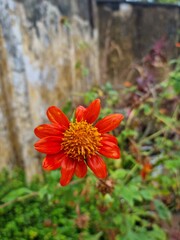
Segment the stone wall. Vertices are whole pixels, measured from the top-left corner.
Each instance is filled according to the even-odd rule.
[[[175,46],[175,42],[178,41],[178,31],[180,28],[180,7],[172,5],[161,5],[141,3],[132,3],[134,2],[123,3],[120,1],[104,1],[98,0],[98,7],[99,31],[100,62],[100,68],[103,81],[111,81],[116,86],[125,81],[133,65],[139,63],[142,59],[156,42],[163,37],[166,39],[167,46],[166,47],[166,52],[168,59],[173,58],[178,56],[178,50]]]
[[[34,174],[40,175],[41,169],[41,164],[38,160],[39,158],[33,147],[35,140],[33,129],[37,125],[48,121],[45,115],[47,107],[54,105],[61,107],[69,100],[77,100],[81,95],[85,91],[91,86],[99,83],[98,52],[97,32],[94,28],[93,33],[87,15],[84,11],[84,16],[77,15],[78,11],[83,12],[80,8],[79,1],[69,1],[69,7],[65,5],[64,1],[42,1],[28,0],[22,1],[4,0],[0,0],[0,95],[0,169],[6,167],[10,169],[18,165],[25,169],[27,179],[29,182]],[[61,13],[65,8],[70,9],[70,12]],[[85,8],[84,1],[82,8]]]

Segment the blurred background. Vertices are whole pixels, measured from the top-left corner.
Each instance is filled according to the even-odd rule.
[[[93,0],[0,0],[0,172],[0,240],[53,239],[74,239],[147,240],[180,239],[180,198],[179,174],[180,164],[179,123],[180,113],[179,108],[180,96],[180,2],[176,0],[141,1]],[[48,173],[42,171],[41,162],[44,157],[35,151],[33,145],[36,140],[33,130],[38,124],[47,123],[46,110],[50,105],[55,105],[62,109],[70,117],[78,104],[86,106],[97,97],[102,101],[101,117],[112,112],[119,112],[125,115],[124,124],[113,134],[117,137],[123,156],[117,161],[107,160],[110,176],[101,182],[89,172],[85,180],[74,179],[71,185],[63,188],[59,185],[59,170]]]

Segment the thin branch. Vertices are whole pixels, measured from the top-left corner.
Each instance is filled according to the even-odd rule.
[[[15,199],[5,203],[1,205],[0,204],[0,209],[4,208],[16,202],[22,202],[29,198],[34,197],[39,195],[39,193],[37,192],[32,192],[24,196],[18,197]]]

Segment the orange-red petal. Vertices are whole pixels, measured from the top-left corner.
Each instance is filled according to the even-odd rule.
[[[87,107],[84,115],[84,119],[89,123],[93,123],[98,117],[100,112],[100,99],[97,99],[95,100]]]
[[[58,153],[61,149],[61,147],[62,137],[56,136],[49,136],[51,137],[46,137],[41,139],[34,144],[35,149],[40,152],[43,153],[50,154],[54,154]]]
[[[104,133],[105,134],[101,134],[102,140],[100,141],[102,145],[108,143],[106,142],[111,142],[115,144],[118,144],[117,138],[110,134]]]
[[[98,178],[105,178],[107,175],[107,170],[106,165],[103,160],[99,155],[92,155],[88,157],[87,160],[87,164],[89,167],[94,173]]]
[[[125,117],[121,114],[111,114],[98,121],[97,124],[95,126],[98,130],[101,133],[105,133],[110,131],[116,128],[120,123],[123,119]]]
[[[49,119],[52,123],[56,123],[65,128],[66,130],[69,126],[69,121],[67,117],[60,109],[55,106],[50,106],[52,107],[49,107],[47,111],[47,115]]]
[[[106,157],[114,159],[119,159],[120,157],[120,151],[119,147],[115,144],[111,142],[106,142],[106,143],[102,145],[98,151],[98,152]]]
[[[60,152],[56,154],[50,155],[48,154],[44,159],[42,163],[42,165],[43,169],[48,170],[54,170],[61,167],[62,161],[66,159],[66,154],[65,156],[64,152],[60,151],[62,152]]]
[[[76,160],[73,160],[68,157],[62,162],[61,174],[60,183],[63,187],[64,186],[68,185],[72,178],[74,174],[77,162]]]
[[[143,164],[143,167],[141,171],[141,176],[143,180],[145,180],[147,175],[151,172],[152,168],[152,166],[150,162],[147,162]]]
[[[76,108],[75,117],[78,122],[84,119],[84,115],[86,110],[86,108],[80,105],[81,106],[79,106]]]
[[[44,124],[40,125],[34,129],[34,132],[37,137],[42,138],[49,136],[62,136],[63,128],[61,128],[61,126],[53,124]]]
[[[85,176],[87,172],[87,166],[85,162],[84,161],[83,159],[82,161],[78,161],[76,166],[75,173],[77,177],[81,178],[85,177]]]

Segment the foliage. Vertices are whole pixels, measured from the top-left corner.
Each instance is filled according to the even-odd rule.
[[[169,4],[179,4],[179,0],[155,0],[154,2],[156,3]]]
[[[170,81],[172,85],[174,88],[174,90],[178,93],[176,94],[180,94],[180,58],[175,60],[170,61],[170,63],[175,65],[175,67],[174,71],[171,72],[170,77]]]
[[[121,89],[121,94],[108,83],[101,87],[94,87],[84,95],[84,100],[87,104],[97,97],[101,97],[103,108],[100,117],[112,112],[122,112],[126,118],[120,129],[113,132],[120,145],[122,157],[118,160],[106,161],[109,171],[109,177],[104,180],[99,180],[89,171],[85,179],[74,178],[70,185],[63,188],[57,182],[59,178],[59,171],[53,171],[44,174],[44,182],[34,181],[30,186],[26,184],[23,173],[19,170],[15,171],[13,176],[3,171],[0,176],[0,239],[7,240],[11,239],[16,240],[57,240],[61,239],[112,240],[163,240],[168,239],[166,231],[162,227],[164,222],[170,222],[172,213],[178,210],[179,184],[178,176],[180,167],[179,130],[178,120],[180,116],[179,105],[178,88],[174,81],[178,81],[179,73],[176,69],[170,73],[170,78],[164,81],[153,84],[150,88],[143,88],[142,81],[140,88],[138,84],[130,85]],[[69,101],[65,109],[68,113],[72,105]],[[148,162],[151,168],[146,168]]]

